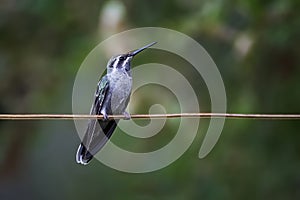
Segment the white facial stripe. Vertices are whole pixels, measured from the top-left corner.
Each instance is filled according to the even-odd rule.
[[[126,63],[128,63],[130,59],[130,57],[127,57],[125,61],[123,62],[122,67],[124,67]]]
[[[120,56],[118,56],[115,61],[113,65],[113,68],[116,69],[120,60],[119,59]]]

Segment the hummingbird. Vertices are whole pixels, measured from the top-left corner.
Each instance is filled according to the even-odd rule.
[[[126,119],[130,119],[130,114],[125,111],[126,108],[129,102],[132,88],[131,62],[134,56],[157,43],[153,42],[139,49],[131,51],[127,53],[114,56],[107,62],[107,74],[101,78],[97,85],[97,87],[94,96],[94,101],[90,113],[92,115],[102,115],[104,119],[89,119],[86,131],[82,141],[78,148],[76,155],[76,162],[84,165],[88,164],[96,153],[100,151],[111,137],[119,121],[118,119],[110,119],[107,115],[119,114],[123,114]]]

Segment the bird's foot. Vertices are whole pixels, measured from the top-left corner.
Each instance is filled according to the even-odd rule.
[[[131,118],[130,114],[128,112],[124,111],[123,116],[124,114],[124,119],[126,120],[130,120]]]
[[[105,113],[101,113],[103,116],[103,120],[106,121],[110,118],[108,117],[107,113],[103,112]]]

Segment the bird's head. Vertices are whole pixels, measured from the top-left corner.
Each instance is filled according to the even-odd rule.
[[[156,42],[153,42],[141,48],[127,53],[114,56],[110,59],[107,65],[107,72],[109,73],[114,71],[115,70],[119,70],[127,72],[129,72],[131,68],[130,64],[133,57],[144,50],[156,44]]]

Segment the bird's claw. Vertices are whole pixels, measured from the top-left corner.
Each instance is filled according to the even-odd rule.
[[[130,114],[129,113],[125,111],[123,114],[124,114],[124,119],[126,120],[130,120],[131,118]]]
[[[103,121],[104,119],[105,121],[109,119],[108,115],[106,113],[102,113],[103,117]]]

